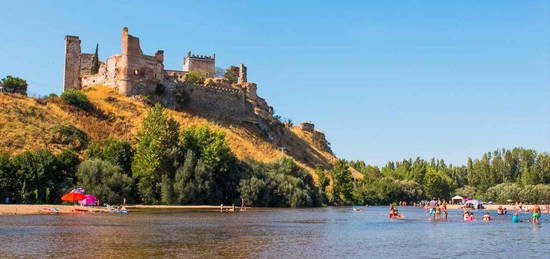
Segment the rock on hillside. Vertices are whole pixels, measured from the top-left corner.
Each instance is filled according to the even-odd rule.
[[[86,133],[90,141],[100,141],[110,137],[120,138],[132,142],[141,124],[141,119],[145,115],[149,105],[134,98],[125,97],[119,95],[111,89],[106,87],[97,86],[86,88],[84,92],[95,107],[94,112],[87,112],[66,104],[59,97],[50,97],[38,99],[12,94],[0,94],[0,105],[2,109],[0,113],[0,152],[12,155],[28,150],[34,150],[45,148],[58,152],[63,149],[77,144],[61,140],[56,135],[56,130],[62,125],[75,127]],[[263,162],[267,162],[279,159],[283,155],[280,147],[284,147],[285,154],[290,156],[303,166],[309,169],[318,167],[329,168],[336,159],[328,147],[319,143],[327,143],[322,133],[317,134],[303,131],[297,127],[287,126],[277,121],[267,122],[261,125],[248,123],[225,121],[207,114],[201,114],[190,111],[182,111],[168,110],[171,117],[178,121],[183,128],[195,125],[205,124],[215,129],[225,132],[228,141],[231,149],[240,160],[248,158]]]

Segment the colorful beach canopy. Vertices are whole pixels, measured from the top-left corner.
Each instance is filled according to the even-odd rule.
[[[87,195],[84,195],[84,199],[83,199],[78,202],[82,205],[87,206],[95,205],[97,198],[94,196],[89,194],[85,194]]]
[[[76,202],[84,199],[86,197],[83,194],[79,193],[70,192],[70,193],[63,195],[61,198],[62,201],[71,202]]]

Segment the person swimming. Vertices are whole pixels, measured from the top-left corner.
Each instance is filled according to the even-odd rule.
[[[483,217],[483,221],[486,222],[490,221],[492,220],[490,214],[487,212],[485,212]]]

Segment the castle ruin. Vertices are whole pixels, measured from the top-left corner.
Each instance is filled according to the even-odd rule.
[[[159,85],[166,89],[158,100],[167,106],[176,107],[175,100],[175,89],[183,86],[189,95],[189,107],[196,110],[209,112],[239,120],[256,122],[257,118],[272,118],[272,110],[263,99],[256,95],[257,85],[247,81],[247,68],[242,64],[235,68],[237,76],[237,82],[231,82],[225,78],[216,78],[215,55],[209,56],[196,55],[190,52],[184,57],[182,70],[165,70],[164,65],[164,50],[159,50],[153,55],[147,55],[142,52],[139,38],[133,36],[128,33],[128,28],[124,27],[121,34],[121,54],[111,56],[104,61],[99,61],[99,67],[96,74],[93,68],[94,54],[82,53],[79,36],[65,36],[65,45],[64,90],[79,89],[95,85],[104,85],[117,90],[119,94],[127,96],[142,95],[154,97],[159,94],[157,89]],[[198,85],[186,83],[187,75],[192,72],[201,73],[206,79],[204,83]]]

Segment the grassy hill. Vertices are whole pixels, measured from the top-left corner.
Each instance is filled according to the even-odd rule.
[[[141,125],[141,119],[145,115],[149,105],[135,98],[121,96],[111,89],[107,87],[96,86],[83,90],[95,108],[93,112],[87,112],[67,104],[57,97],[50,97],[38,99],[14,94],[0,94],[0,148],[0,153],[17,154],[24,151],[45,148],[56,152],[75,144],[61,141],[56,137],[56,129],[59,125],[74,126],[87,134],[90,142],[100,141],[110,137],[118,138],[134,142],[134,138]],[[171,117],[180,123],[182,129],[190,126],[205,124],[212,128],[225,132],[232,151],[239,159],[243,160],[248,158],[264,162],[280,159],[283,155],[279,147],[284,145],[286,155],[290,156],[307,169],[312,169],[318,166],[328,168],[336,159],[330,150],[321,144],[325,139],[319,140],[319,134],[305,132],[294,126],[286,126],[281,123],[272,123],[267,130],[261,129],[253,124],[223,121],[218,118],[191,111],[182,111],[168,110]],[[277,137],[277,144],[273,144],[268,135]]]

